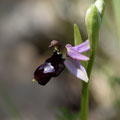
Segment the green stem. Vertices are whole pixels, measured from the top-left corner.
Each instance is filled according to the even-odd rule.
[[[88,118],[88,111],[89,97],[89,82],[87,83],[83,82],[82,94],[81,101],[81,120],[87,120]],[[95,53],[95,50],[91,55],[90,60],[87,67],[87,73],[90,80],[90,78],[91,72],[93,65]]]
[[[88,101],[89,97],[89,83],[87,83],[83,82],[82,95],[81,108],[81,120],[87,120],[88,116],[88,103],[89,99]]]

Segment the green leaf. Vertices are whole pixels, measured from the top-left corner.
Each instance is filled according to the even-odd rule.
[[[74,24],[74,44],[75,46],[81,44],[83,42],[82,39],[79,29],[80,28],[76,25],[78,24]],[[82,61],[81,60],[81,64],[85,67],[86,67],[86,62]],[[84,54],[86,54],[85,52]]]
[[[82,43],[83,42],[81,36],[79,29],[77,25],[78,24],[74,24],[74,45],[78,45]]]

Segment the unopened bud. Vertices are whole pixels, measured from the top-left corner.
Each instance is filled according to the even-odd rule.
[[[95,50],[97,46],[97,42],[99,33],[99,29],[101,24],[101,17],[99,12],[95,4],[92,4],[88,10],[87,9],[86,17],[86,21],[85,19],[86,23],[87,30],[88,36],[88,38],[90,42],[91,48],[93,51]]]
[[[95,3],[96,6],[99,11],[101,17],[102,19],[104,11],[105,5],[105,4],[104,0],[97,0]]]

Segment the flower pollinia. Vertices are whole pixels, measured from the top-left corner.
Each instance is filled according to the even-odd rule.
[[[81,53],[85,52],[89,50],[90,50],[89,40],[86,40],[86,41],[79,45],[73,47],[69,44],[68,44],[65,46],[67,50],[67,54],[68,56],[64,62],[64,63],[66,67],[73,75],[82,80],[86,82],[88,82],[89,79],[88,78],[87,73],[84,67],[80,62],[81,61],[88,61],[89,59],[88,57],[82,54]]]

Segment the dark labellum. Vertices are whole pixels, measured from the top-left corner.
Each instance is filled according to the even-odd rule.
[[[34,79],[41,85],[45,85],[52,77],[56,77],[57,76],[63,71],[65,67],[63,61],[64,63],[64,59],[62,58],[62,54],[61,54],[56,50],[55,50],[52,56],[46,60],[44,64],[41,65],[35,70],[34,75]]]

